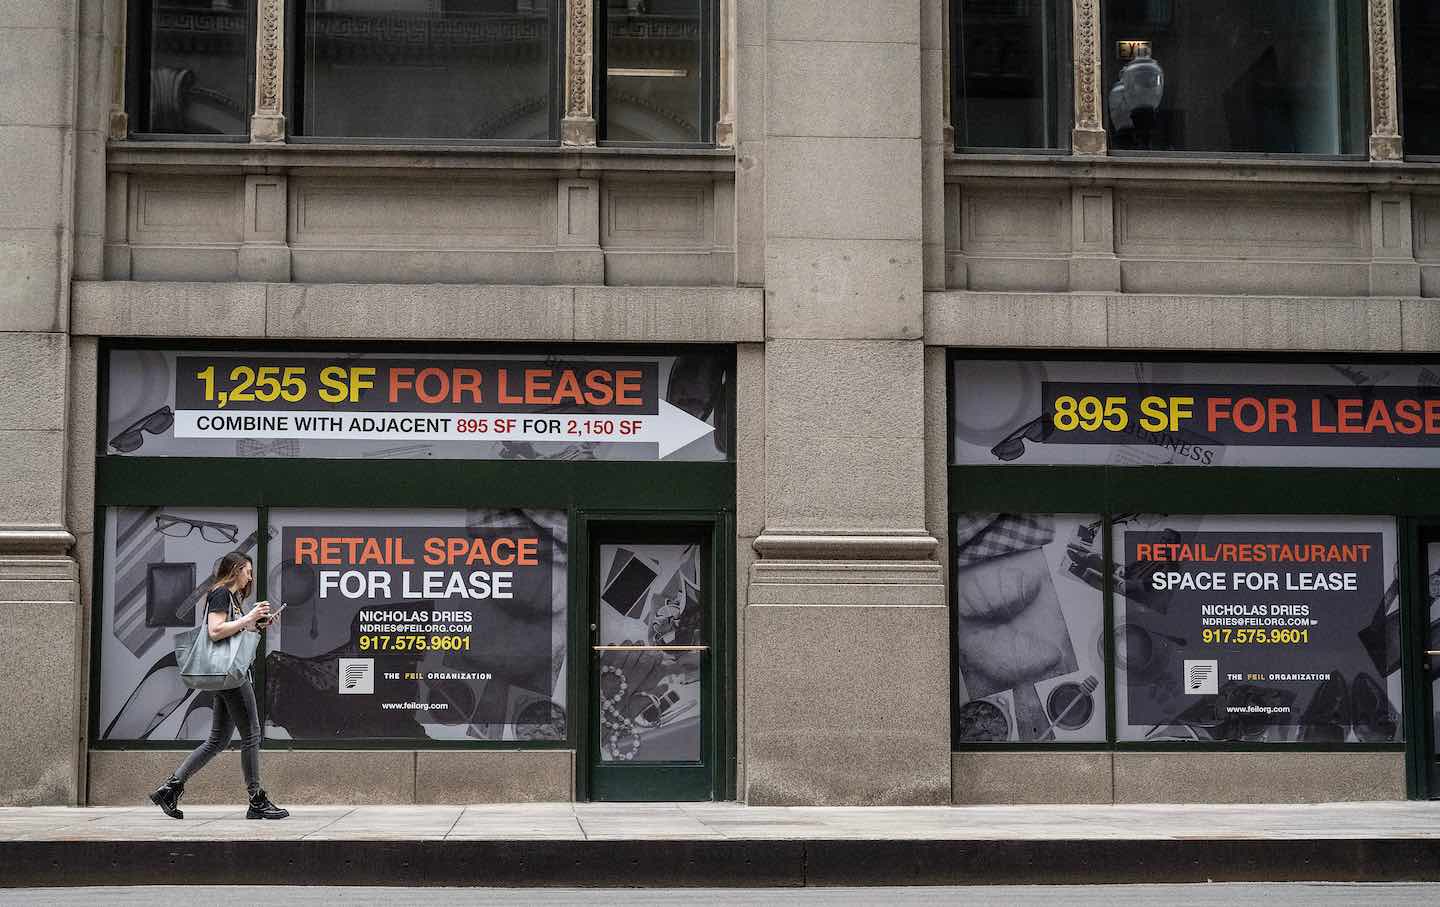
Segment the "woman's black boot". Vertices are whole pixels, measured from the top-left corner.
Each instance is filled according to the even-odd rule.
[[[163,785],[150,795],[150,800],[162,809],[165,814],[175,819],[184,819],[184,814],[178,807],[178,802],[184,791],[184,783],[172,776]]]
[[[262,788],[250,797],[249,806],[246,816],[247,819],[282,819],[290,816],[289,811],[275,806],[269,799],[266,793]]]

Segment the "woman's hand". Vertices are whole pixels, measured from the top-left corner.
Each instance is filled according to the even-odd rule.
[[[257,628],[262,626],[262,621],[268,621],[271,616],[272,610],[267,600],[258,603],[251,611],[244,616],[243,621],[246,626],[250,628]]]

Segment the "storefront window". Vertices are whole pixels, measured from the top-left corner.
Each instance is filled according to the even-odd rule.
[[[610,141],[662,143],[696,143],[708,140],[711,129],[705,68],[708,25],[704,0],[607,0],[605,24],[605,90],[604,137]]]
[[[640,355],[597,349],[497,353],[388,350],[242,350],[160,349],[121,344],[105,352],[97,499],[105,508],[93,623],[97,666],[93,740],[100,745],[202,739],[209,729],[212,698],[180,683],[174,638],[205,620],[201,603],[220,557],[236,549],[252,556],[257,575],[246,609],[262,597],[282,611],[263,639],[253,672],[266,738],[286,747],[349,741],[358,745],[552,747],[606,730],[617,762],[694,762],[707,752],[716,718],[700,708],[716,610],[714,572],[703,541],[676,542],[657,512],[718,513],[733,497],[733,353],[710,347]],[[590,637],[570,608],[571,583],[602,591],[607,612],[587,614],[614,645],[645,645],[647,652],[609,659],[610,710],[573,709],[571,687],[594,690]],[[570,552],[571,525],[580,536],[596,510],[652,520],[657,528],[634,544],[606,544],[600,561]],[[169,505],[171,500],[223,503],[237,506]],[[584,651],[579,675],[570,658]]]
[[[558,126],[557,32],[554,0],[445,0],[429,4],[401,0],[307,0],[302,17],[301,133],[321,137],[546,141],[555,139]]]
[[[1133,514],[1115,519],[1114,637],[1117,731],[1119,740],[1329,744],[1394,742],[1401,739],[1400,621],[1394,521],[1388,518],[1205,516]]]
[[[152,0],[142,5],[141,15],[145,50],[138,62],[137,78],[141,93],[137,133],[248,136],[251,94],[252,46],[251,0]]]
[[[1396,36],[1399,46],[1399,63],[1402,109],[1402,129],[1405,152],[1410,155],[1440,156],[1440,58],[1434,51],[1440,38],[1440,7],[1431,0],[1398,0]]]
[[[959,514],[954,523],[956,703],[952,726],[958,744],[1001,742],[1102,742],[1106,739],[1103,596],[1103,522],[1097,515]]]
[[[1107,125],[1114,150],[1342,155],[1363,153],[1365,147],[1364,2],[1355,0],[1106,0],[1102,55]]]
[[[955,7],[955,86],[954,122],[957,146],[964,148],[1056,149],[1068,145],[1070,122],[1070,56],[1068,0],[959,0]]]
[[[105,543],[94,630],[100,641],[96,739],[115,742],[204,739],[210,727],[210,694],[189,689],[181,683],[174,651],[175,637],[205,620],[203,601],[214,582],[214,571],[223,555],[237,550],[255,557],[259,543],[255,509],[153,506],[145,507],[112,507],[105,509]]]
[[[1401,567],[1397,495],[1376,497],[1379,480],[1336,481],[1346,468],[1419,481],[1416,471],[1433,465],[1434,438],[1440,434],[1440,379],[1429,362],[1363,361],[1186,362],[980,359],[957,355],[951,360],[951,483],[954,499],[994,511],[1014,502],[1052,501],[1093,515],[952,513],[956,745],[1017,741],[1182,745],[1281,744],[1312,748],[1357,745],[1396,749],[1403,741],[1402,668],[1402,599],[1420,600]],[[1050,690],[1069,684],[1093,695],[1098,723],[1062,733]],[[1311,515],[1274,515],[1294,507]]]

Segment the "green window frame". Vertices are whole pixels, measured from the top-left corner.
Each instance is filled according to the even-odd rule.
[[[1396,518],[1400,587],[1404,743],[1352,743],[1146,742],[1116,740],[1114,635],[1105,633],[1106,742],[960,742],[952,737],[953,751],[1056,751],[1405,752],[1413,762],[1429,740],[1422,687],[1425,667],[1416,656],[1423,607],[1418,528],[1440,514],[1440,469],[1400,469],[1277,467],[953,465],[953,412],[948,402],[955,363],[962,360],[1068,360],[1297,363],[1334,361],[1336,356],[1173,353],[1112,351],[1078,354],[1073,350],[949,350],[946,358],[947,574],[950,579],[950,608],[955,608],[953,527],[956,516],[965,513],[1013,513],[1098,514],[1103,518],[1104,586],[1104,627],[1114,625],[1112,517],[1124,513],[1259,516],[1375,516]],[[1440,362],[1440,357],[1420,355],[1366,355],[1346,362]],[[951,713],[957,706],[958,672],[954,620],[950,622]],[[1413,794],[1416,773],[1408,772]]]
[[[254,507],[262,538],[268,526],[270,507],[315,507],[360,509],[482,507],[565,510],[572,545],[589,512],[644,514],[649,519],[693,520],[701,512],[733,530],[736,493],[735,462],[545,461],[302,459],[266,459],[106,456],[104,431],[97,433],[95,517],[90,614],[102,608],[106,508],[120,506]],[[261,740],[266,750],[370,749],[375,750],[572,749],[584,741],[577,719],[571,718],[563,741],[439,740]],[[108,362],[111,349],[135,348],[256,350],[269,353],[331,351],[435,352],[435,345],[356,343],[269,344],[253,343],[101,341],[96,419],[103,426],[108,394]],[[194,742],[173,740],[107,741],[98,739],[101,634],[91,632],[87,747],[98,750],[185,750]],[[569,634],[566,657],[572,667],[588,659],[589,633],[583,617],[581,562],[571,561],[567,576]],[[595,347],[469,344],[447,347],[456,354],[595,353]],[[258,545],[255,553],[257,598],[267,597],[266,545]],[[567,675],[567,702],[584,703],[583,670],[573,667]],[[719,607],[734,609],[733,539],[725,552],[730,572]],[[678,347],[633,346],[611,349],[622,355],[673,355]],[[687,346],[684,350],[714,352],[729,357],[733,376],[734,348]],[[257,658],[256,683],[264,690],[264,649]],[[729,663],[722,676],[733,677],[734,641],[727,641]],[[735,419],[728,419],[729,450],[734,451]],[[734,740],[730,740],[724,765],[733,765]],[[261,695],[261,724],[267,719]],[[733,787],[733,766],[726,776]],[[396,463],[412,467],[396,471]]]

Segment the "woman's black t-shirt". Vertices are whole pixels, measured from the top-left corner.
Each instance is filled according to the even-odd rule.
[[[220,614],[228,621],[238,614],[232,615],[232,610],[238,612],[238,607],[230,590],[222,586],[211,590],[207,597],[207,612]]]

